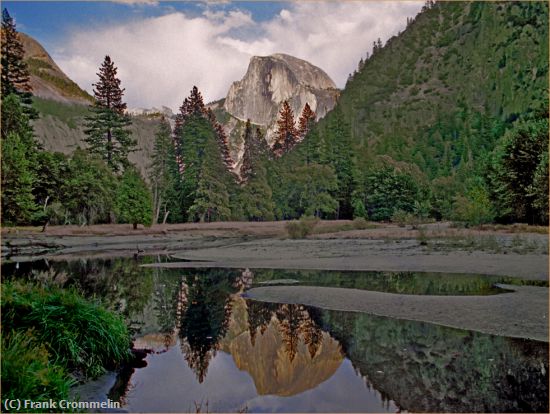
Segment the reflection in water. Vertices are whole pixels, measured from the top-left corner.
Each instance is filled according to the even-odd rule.
[[[499,283],[508,284],[548,286],[548,281],[532,281],[504,276],[418,272],[344,271],[296,270],[260,269],[255,273],[254,283],[263,286],[274,284],[280,285],[289,284],[349,288],[392,293],[423,295],[490,295],[509,292],[508,290],[495,286]]]
[[[262,336],[274,317],[277,322],[284,346],[285,352],[291,362],[293,361],[296,354],[298,344],[301,338],[308,348],[312,360],[317,353],[322,339],[322,332],[312,318],[311,314],[318,314],[319,311],[314,308],[293,304],[284,304],[276,305],[253,301],[247,301],[248,325],[251,345],[255,346],[255,340],[258,330]]]
[[[274,411],[377,412],[397,410],[451,412],[505,412],[548,412],[548,345],[532,341],[499,337],[418,322],[397,320],[357,313],[322,310],[301,305],[265,303],[244,299],[240,294],[254,283],[266,280],[297,278],[297,272],[212,269],[177,269],[143,268],[133,259],[109,259],[37,264],[21,266],[16,276],[13,269],[2,267],[4,277],[25,277],[39,282],[75,287],[87,295],[102,299],[107,306],[123,314],[136,335],[135,347],[150,350],[145,368],[124,371],[110,397],[118,397],[130,411],[194,412],[195,403],[209,401],[209,411]],[[389,282],[372,275],[352,281],[345,272],[301,272],[302,281],[310,284],[318,280],[343,286],[387,286],[417,292],[422,289],[432,292],[469,291],[478,283],[469,278],[458,277],[451,282],[439,275],[397,275]]]
[[[548,344],[533,341],[500,337],[418,322],[396,320],[364,314],[329,311],[323,311],[323,321],[329,328],[331,335],[337,339],[358,372],[368,377],[373,387],[397,401],[401,408],[413,411],[445,412],[548,412]]]
[[[178,294],[176,317],[176,328],[180,341],[182,351],[189,366],[196,373],[199,383],[203,382],[207,372],[209,363],[219,349],[219,341],[226,335],[231,313],[231,301],[230,294],[236,292],[237,271],[229,271],[221,269],[211,270],[197,270],[184,276]]]

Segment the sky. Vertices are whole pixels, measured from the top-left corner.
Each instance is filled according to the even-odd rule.
[[[250,58],[255,55],[264,56],[276,53],[286,53],[308,61],[324,70],[342,89],[349,74],[357,67],[359,60],[372,50],[372,44],[378,37],[384,41],[405,28],[406,18],[415,16],[421,10],[424,1],[369,1],[343,0],[269,2],[265,1],[231,2],[225,0],[168,2],[151,0],[119,0],[115,2],[102,2],[6,1],[2,3],[14,18],[19,31],[29,34],[41,43],[64,72],[82,88],[92,93],[92,84],[97,81],[97,72],[106,54],[110,56],[118,68],[118,74],[125,89],[125,99],[129,108],[150,108],[164,105],[176,110],[195,84],[208,102],[225,97],[232,82],[240,80],[245,74]]]

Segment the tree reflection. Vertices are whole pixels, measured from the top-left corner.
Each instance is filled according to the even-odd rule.
[[[392,319],[367,314],[322,310],[323,324],[332,337],[338,340],[357,372],[364,378],[367,387],[376,389],[384,401],[391,398],[404,410],[426,412],[548,412],[548,345],[534,341],[508,338],[455,329],[426,323]]]
[[[314,359],[323,340],[322,331],[318,323],[320,314],[317,309],[302,305],[292,304],[277,304],[258,302],[251,300],[247,300],[248,316],[248,324],[251,344],[255,347],[255,340],[258,332],[263,335],[269,324],[275,321],[282,338],[286,355],[291,363],[294,359],[297,352],[297,348],[301,340],[306,344],[311,358]]]
[[[277,307],[276,304],[253,301],[248,299],[247,303],[248,325],[250,338],[252,346],[254,346],[256,337],[258,330],[262,336],[271,321]]]
[[[213,270],[195,270],[183,276],[177,298],[176,315],[176,328],[180,339],[181,349],[189,366],[195,373],[199,382],[203,382],[206,376],[210,362],[220,347],[219,342],[225,335],[229,325],[232,307],[231,294],[235,293],[236,287],[237,272],[221,269]]]

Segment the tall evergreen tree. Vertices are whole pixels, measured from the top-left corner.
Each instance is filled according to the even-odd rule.
[[[170,165],[170,161],[174,154],[172,138],[172,133],[169,122],[163,117],[156,133],[152,157],[152,162],[149,171],[149,176],[153,193],[153,222],[157,224],[161,213],[163,217],[163,222],[168,210],[168,202],[170,187],[174,185]]]
[[[297,141],[297,132],[295,127],[293,111],[287,101],[284,101],[281,109],[279,113],[279,117],[277,121],[277,128],[275,142],[273,146],[273,151],[276,156],[279,157],[291,150],[295,145]]]
[[[193,86],[191,91],[189,97],[185,98],[183,103],[181,107],[179,108],[182,121],[193,115],[198,116],[204,115],[206,111],[202,95],[196,86]]]
[[[202,95],[196,86],[193,86],[189,97],[185,98],[179,113],[176,117],[175,135],[178,135],[181,128],[187,119],[192,116],[200,116],[208,119],[216,133],[217,140],[222,157],[227,169],[231,170],[233,166],[233,161],[230,155],[228,140],[222,125],[218,123],[212,110],[205,107]]]
[[[26,62],[24,60],[24,49],[19,37],[14,20],[4,7],[2,15],[1,46],[1,64],[2,68],[1,75],[1,95],[3,99],[11,94],[17,94],[21,100],[23,110],[30,119],[34,119],[38,118],[38,113],[32,106],[32,97],[29,72]]]
[[[38,147],[33,135],[33,130],[20,98],[17,94],[12,93],[6,97],[2,97],[1,126],[2,149],[1,156],[1,181],[2,223],[17,224],[28,224],[32,219],[37,209],[32,192],[36,179],[36,162]]]
[[[297,132],[299,141],[305,141],[305,160],[306,164],[309,164],[311,156],[311,152],[309,147],[311,143],[312,139],[306,140],[304,139],[309,133],[312,129],[313,125],[315,121],[316,114],[311,109],[307,102],[303,110],[298,122],[298,127]]]
[[[193,87],[190,96],[185,99],[176,120],[175,141],[179,157],[181,180],[178,184],[178,197],[181,202],[179,211],[184,220],[204,220],[208,221],[228,219],[230,215],[227,189],[232,182],[232,178],[228,170],[220,138],[218,126],[210,111],[205,108],[201,95],[197,88]]]
[[[247,120],[244,133],[244,149],[243,160],[241,168],[241,182],[243,186],[241,194],[242,200],[241,204],[244,216],[249,220],[259,221],[260,220],[272,220],[274,207],[272,199],[272,191],[268,183],[265,165],[266,160],[265,151],[261,145],[265,142],[258,128],[254,134],[249,120]]]
[[[316,114],[311,109],[307,102],[304,107],[301,115],[298,122],[297,136],[298,136],[300,141],[303,140],[310,130],[315,120]]]
[[[329,162],[333,167],[336,173],[338,183],[337,198],[339,205],[337,213],[337,219],[343,219],[351,218],[353,214],[352,199],[352,194],[355,188],[354,177],[354,167],[353,151],[351,139],[351,130],[349,125],[346,121],[340,108],[338,107],[328,125],[328,141],[330,141],[330,151],[326,154]]]
[[[29,81],[30,79],[27,65],[24,61],[24,49],[17,32],[15,22],[5,7],[2,13],[1,62],[2,67],[1,80],[1,88],[2,96],[5,97],[12,93],[23,95],[31,91]]]
[[[124,90],[120,86],[121,81],[117,77],[117,69],[109,56],[106,56],[98,72],[99,82],[93,85],[95,101],[91,108],[93,114],[86,118],[86,130],[87,138],[84,140],[88,143],[90,152],[98,155],[105,160],[111,169],[116,172],[128,165],[127,157],[130,152],[135,150],[136,141],[132,138],[127,128],[131,123],[129,116],[125,113],[126,105],[122,100]]]
[[[224,181],[224,166],[220,158],[217,144],[214,137],[211,134],[206,140],[204,148],[204,155],[196,189],[193,194],[193,203],[189,209],[189,219],[193,221],[207,222],[229,220],[231,213],[229,202],[229,195],[227,191],[227,187]]]
[[[252,146],[254,145],[252,141],[252,129],[250,119],[248,119],[245,125],[245,130],[243,134],[244,149],[241,166],[240,173],[241,182],[247,182],[252,175],[253,171],[252,167],[253,159],[253,150]]]
[[[231,170],[234,164],[233,160],[230,154],[228,138],[224,130],[222,124],[218,123],[212,110],[209,107],[206,112],[207,116],[215,130],[218,144],[222,157],[224,163],[227,169],[227,170]]]
[[[32,170],[26,155],[26,147],[20,138],[18,134],[10,133],[7,138],[2,139],[2,157],[1,180],[2,195],[1,199],[2,209],[2,223],[7,224],[27,224],[32,220],[33,216],[37,209],[32,192],[35,177]]]

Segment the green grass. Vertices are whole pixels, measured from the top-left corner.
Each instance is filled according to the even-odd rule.
[[[49,362],[51,356],[44,345],[37,340],[32,330],[25,331],[14,331],[8,334],[3,333],[1,342],[2,352],[1,374],[2,378],[2,399],[27,399],[35,401],[43,401],[51,398],[55,400],[66,399],[68,395],[69,389],[74,382],[67,374],[66,370],[61,366]],[[44,411],[40,409],[35,411]]]
[[[34,329],[36,338],[45,345],[55,360],[72,370],[80,370],[87,376],[96,376],[102,373],[104,369],[113,367],[127,358],[130,341],[126,326],[122,318],[106,310],[100,305],[87,301],[75,291],[56,288],[45,289],[28,284],[8,282],[3,285],[2,300],[2,321],[3,329],[10,331],[18,329]]]

